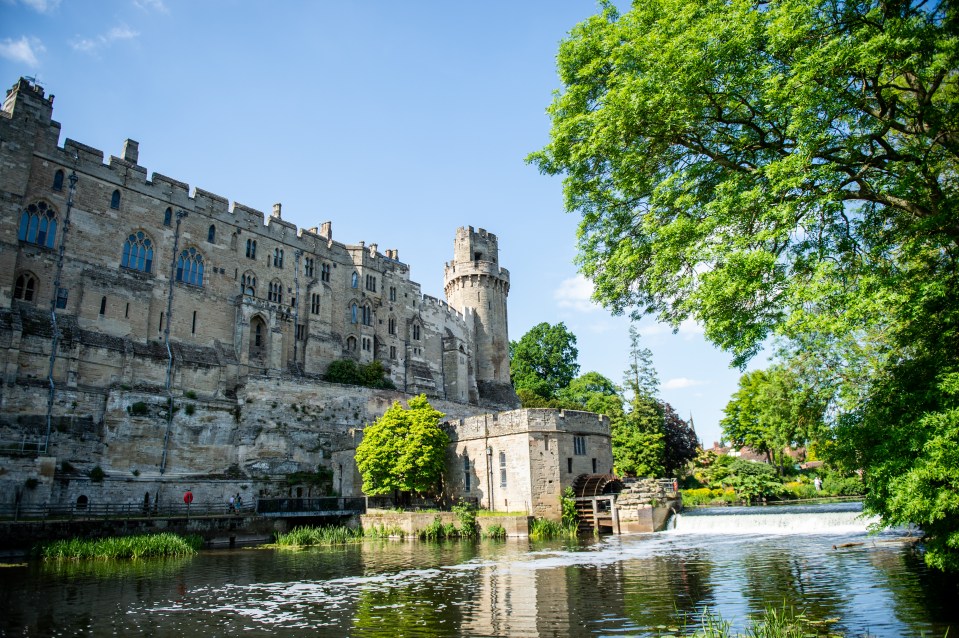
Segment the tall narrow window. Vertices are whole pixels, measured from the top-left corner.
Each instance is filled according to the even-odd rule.
[[[277,280],[269,283],[268,294],[268,301],[276,303],[282,303],[282,283]]]
[[[347,346],[347,350],[352,352],[356,350],[356,345],[357,341],[354,336],[349,336],[346,342]]]
[[[572,473],[573,469],[572,464],[573,464],[573,460],[570,456],[567,459],[567,473]]]
[[[376,292],[376,279],[375,275],[366,275],[366,289],[369,291]]]
[[[49,248],[54,248],[57,228],[57,217],[55,211],[44,202],[38,202],[28,206],[21,214],[18,240]]]
[[[255,325],[254,334],[254,345],[259,347],[263,345],[263,325],[262,321],[258,321]]]
[[[191,247],[182,251],[177,262],[176,280],[194,286],[202,287],[204,270],[203,256],[196,249]]]
[[[246,257],[253,259],[257,258],[256,257],[256,248],[257,244],[256,240],[252,239],[247,239],[246,244]]]
[[[331,269],[330,264],[324,262],[321,266],[321,280],[325,282],[330,282],[330,275]]]
[[[396,319],[392,317],[388,319],[388,332],[391,336],[396,334]]]
[[[351,287],[353,288],[357,288],[358,286],[358,275],[355,271],[352,275],[351,282]]]
[[[197,312],[198,311],[193,311],[192,319],[191,334],[196,334]]]
[[[161,311],[159,318],[158,332],[163,332],[164,322],[164,312]]]
[[[586,455],[586,441],[585,436],[576,435],[574,438],[574,455]]]
[[[64,177],[64,172],[61,168],[55,172],[52,188],[56,191],[61,191],[63,187]]]
[[[283,249],[275,248],[273,258],[273,266],[276,267],[283,268],[283,263],[284,254]]]
[[[111,201],[110,205],[111,209],[120,209],[120,203],[121,195],[119,190],[114,190],[111,197]]]
[[[505,452],[500,451],[499,455],[500,477],[500,488],[507,488],[507,474],[506,457]]]
[[[128,303],[126,303],[124,316],[125,318],[129,318],[129,310],[130,304]]]
[[[254,273],[248,271],[241,276],[241,283],[242,295],[250,297],[256,297],[256,277]]]
[[[67,307],[68,299],[68,289],[62,287],[58,289],[56,303],[56,308],[60,309],[64,309]]]
[[[596,457],[591,459],[592,463],[592,473],[595,474],[597,473],[597,461]]]
[[[210,243],[215,243],[216,230],[215,225],[211,224],[208,230],[208,237],[207,241]]]
[[[173,213],[172,208],[168,207],[164,212],[163,225],[168,226],[172,226],[172,219]]]
[[[397,350],[395,346],[390,346],[390,359],[394,361],[397,357]]]
[[[315,263],[313,258],[307,256],[304,261],[304,276],[311,278],[314,276],[314,267]]]
[[[311,295],[311,313],[317,316],[320,312],[320,306],[321,298],[320,294],[315,293]]]
[[[136,270],[148,273],[152,271],[152,266],[154,255],[154,251],[152,241],[143,231],[138,231],[128,237],[124,245],[121,266],[129,269]]]
[[[303,324],[297,324],[295,328],[295,339],[301,341],[305,340],[306,336],[306,326]]]
[[[351,306],[351,323],[356,324],[358,320],[358,307],[356,303],[352,303]]]
[[[391,286],[389,289],[389,299],[392,303],[396,301],[396,288]]]
[[[420,327],[418,324],[414,324],[412,328],[413,338],[415,340],[420,340]]]
[[[101,298],[99,313],[100,316],[104,316],[106,311],[107,299],[106,295]]]
[[[470,461],[468,457],[464,456],[463,462],[464,480],[464,491],[469,492],[471,489]]]
[[[23,273],[16,279],[14,298],[28,302],[33,302],[36,296],[37,280],[31,274]]]

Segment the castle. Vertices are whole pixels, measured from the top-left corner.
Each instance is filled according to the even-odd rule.
[[[581,472],[608,471],[612,466],[607,423],[595,414],[521,410],[510,382],[507,319],[510,272],[500,267],[496,235],[469,227],[456,230],[452,260],[445,265],[445,301],[424,295],[396,250],[334,241],[331,222],[304,230],[283,219],[280,203],[268,215],[214,194],[146,169],[138,164],[138,142],[127,139],[120,158],[69,139],[60,147],[60,124],[53,120],[53,98],[35,83],[22,78],[8,91],[0,117],[0,404],[0,449],[10,452],[0,476],[23,499],[68,503],[79,490],[105,490],[103,498],[123,498],[145,486],[91,486],[64,469],[97,463],[113,478],[122,470],[125,483],[147,483],[146,495],[178,480],[193,487],[208,477],[210,499],[234,488],[216,482],[230,479],[269,494],[272,478],[321,466],[333,471],[333,489],[342,494],[360,493],[352,455],[365,423],[377,418],[392,401],[423,392],[449,418],[453,440],[449,488],[496,507],[490,476],[502,469],[503,502],[522,500],[528,510],[555,509],[533,492],[556,492]],[[321,380],[331,362],[380,363],[395,391],[327,384]],[[533,443],[548,445],[554,439],[549,470],[537,471]],[[490,437],[519,435],[520,454],[502,442],[494,455]],[[16,481],[34,474],[42,489],[27,494]]]

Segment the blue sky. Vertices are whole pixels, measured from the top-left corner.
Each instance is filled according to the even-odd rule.
[[[627,365],[629,319],[613,316],[589,302],[590,287],[572,265],[578,216],[563,212],[561,178],[545,177],[523,159],[548,141],[549,122],[545,110],[559,84],[554,62],[559,42],[573,25],[598,11],[593,0],[450,2],[264,2],[168,0],[0,0],[0,83],[7,89],[22,75],[35,76],[55,98],[54,118],[63,124],[61,143],[68,137],[118,156],[127,137],[139,141],[141,166],[266,212],[281,201],[284,218],[306,228],[332,221],[334,239],[348,244],[363,241],[398,250],[426,294],[442,298],[443,263],[451,257],[455,228],[466,225],[485,228],[500,237],[500,263],[510,270],[509,331],[515,341],[538,322],[564,322],[577,337],[582,371],[596,370],[619,384]],[[677,332],[647,319],[640,326],[662,380],[661,394],[684,418],[693,415],[698,433],[707,446],[719,438],[718,421],[739,377],[726,355],[705,342],[700,327],[688,323]]]

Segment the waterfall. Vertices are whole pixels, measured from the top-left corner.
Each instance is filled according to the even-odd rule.
[[[666,533],[677,534],[809,534],[832,533],[861,533],[878,520],[875,516],[863,516],[861,503],[838,503],[827,506],[810,507],[806,506],[730,507],[689,510],[672,516]]]

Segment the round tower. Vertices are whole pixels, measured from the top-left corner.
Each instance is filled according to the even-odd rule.
[[[477,387],[481,399],[502,405],[515,406],[520,405],[510,382],[509,340],[507,326],[507,298],[510,285],[509,272],[499,266],[497,236],[482,229],[475,230],[471,227],[457,228],[454,246],[454,259],[446,264],[444,285],[447,304],[464,314],[473,338],[473,357]]]

